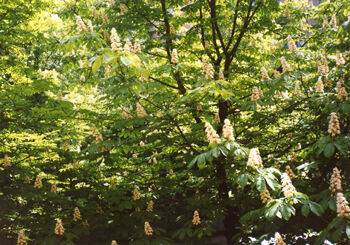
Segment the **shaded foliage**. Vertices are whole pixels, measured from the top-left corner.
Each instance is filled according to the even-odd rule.
[[[348,96],[340,99],[338,81],[343,79],[343,87],[349,92],[348,56],[350,23],[347,18],[350,6],[346,1],[325,1],[318,6],[308,6],[301,1],[223,1],[214,0],[202,1],[136,1],[67,1],[62,5],[49,1],[41,1],[1,3],[1,44],[1,96],[0,154],[3,158],[7,154],[11,166],[1,165],[0,233],[4,244],[13,241],[21,228],[34,244],[107,244],[114,240],[121,244],[214,244],[210,238],[223,234],[230,244],[258,244],[279,231],[287,244],[323,244],[324,240],[346,244],[350,235],[348,217],[337,217],[336,197],[328,188],[333,167],[341,168],[343,193],[348,199],[349,121],[350,104]],[[290,196],[285,195],[279,179],[288,164],[297,176],[291,180],[297,191]],[[207,144],[204,122],[210,122],[220,137],[220,143]],[[253,148],[260,148],[263,167],[254,168],[246,165]],[[327,132],[331,112],[336,112],[340,125],[340,135],[332,136]],[[232,122],[233,142],[222,136],[225,118]],[[120,38],[120,51],[114,51],[110,37],[113,27]],[[128,51],[127,42],[135,43],[137,39],[141,41],[142,53]],[[61,219],[65,230],[62,237],[53,233],[57,217]],[[297,42],[298,50],[293,52],[288,49],[288,35]],[[268,189],[272,198],[265,203],[261,202],[259,194]],[[148,237],[144,231],[144,222],[149,222],[154,234]],[[73,221],[74,207],[79,208],[83,220]],[[192,221],[195,209],[199,212],[201,223],[195,226]],[[43,188],[33,188],[37,175],[42,177]],[[323,25],[325,15],[330,23],[332,14],[336,16],[337,24]],[[289,63],[291,71],[283,73],[282,56]],[[338,65],[337,50],[345,56],[345,65]],[[76,16],[81,16],[80,28],[87,31],[79,32],[76,27]],[[324,56],[329,70],[321,73],[317,64],[325,65]],[[316,83],[322,79],[323,91],[316,91]],[[258,98],[252,101],[252,91],[255,86]],[[154,202],[153,211],[147,210],[150,201]],[[266,68],[268,78],[261,74],[262,67]],[[140,198],[133,196],[135,189],[140,192]],[[58,191],[52,191],[52,185],[56,185]],[[174,48],[179,56],[174,59]],[[90,20],[94,30],[87,26]]]

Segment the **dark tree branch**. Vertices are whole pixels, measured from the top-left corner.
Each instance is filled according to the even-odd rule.
[[[179,125],[175,122],[174,122],[176,127],[178,130],[181,136],[189,147],[191,147],[189,148],[195,152],[193,153],[199,154],[199,152],[194,148],[193,147],[184,134],[181,129]]]
[[[170,26],[168,18],[167,8],[166,5],[165,0],[161,0],[162,11],[165,25],[166,27],[166,49],[168,57],[169,62],[172,63],[171,60],[171,52],[173,48],[172,42],[170,38],[169,40],[170,34]],[[178,88],[182,94],[184,94],[186,93],[186,89],[183,84],[181,80],[181,78],[178,72],[173,71],[173,74],[178,86]]]
[[[203,24],[203,16],[202,7],[200,7],[200,26],[201,40],[203,48],[205,49],[205,34]],[[214,59],[210,53],[211,52],[206,51],[208,52],[206,52],[209,58],[214,62]]]
[[[167,10],[165,2],[165,0],[161,0],[162,11],[165,25],[166,29],[166,49],[168,57],[169,62],[171,63],[171,58],[172,42],[170,38],[169,40],[170,32],[170,26],[167,14]]]
[[[249,4],[247,14],[243,25],[240,33],[237,39],[233,48],[230,52],[229,54],[229,58],[231,61],[233,57],[234,57],[237,50],[243,37],[245,33],[248,29],[247,29],[250,23],[250,22],[255,14],[257,10],[260,6],[260,5],[257,6],[251,15],[250,14],[253,6],[253,2],[252,0]]]
[[[161,4],[162,12],[166,29],[166,49],[168,57],[169,62],[172,64],[171,59],[171,52],[173,49],[172,40],[168,37],[170,37],[170,26],[169,22],[167,9],[166,5],[165,0],[160,0]],[[183,84],[180,75],[181,74],[177,71],[172,70],[173,75],[177,83],[177,88],[179,89],[180,93],[184,95],[186,93],[186,89]],[[199,123],[201,122],[200,118],[196,115],[196,113],[194,109],[192,109],[192,114],[197,123]],[[190,106],[192,105],[187,105]]]
[[[149,78],[164,85],[174,89],[180,89],[178,87],[171,85],[160,80],[156,78],[149,76]]]
[[[219,59],[220,55],[220,51],[218,45],[217,47],[216,38],[216,32],[215,28],[214,23],[215,22],[211,21],[212,31],[212,39],[214,47],[216,51],[217,56]],[[209,6],[210,6],[210,2],[211,1],[207,0]]]
[[[225,55],[227,56],[228,55],[221,32],[217,22],[216,9],[216,0],[211,0],[211,2],[208,0],[209,6],[211,11],[210,11],[212,26],[216,32],[219,38],[219,40]]]
[[[153,56],[154,56],[167,59],[169,57],[165,56],[164,56],[157,54],[152,53],[145,51],[142,52]]]
[[[160,28],[152,21],[144,14],[140,12],[136,9],[137,4],[135,4],[135,9],[138,14],[142,17],[150,24],[156,28],[156,29],[160,31]]]
[[[226,48],[229,49],[231,44],[232,43],[234,34],[236,29],[238,14],[238,9],[240,1],[241,0],[237,0],[235,9],[234,20],[233,26],[232,28],[230,37]]]

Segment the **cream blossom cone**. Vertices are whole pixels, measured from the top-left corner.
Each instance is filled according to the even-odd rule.
[[[196,209],[194,212],[192,223],[197,226],[198,225],[201,223],[199,215],[199,213]]]
[[[149,223],[150,222],[145,222],[144,225],[144,230],[146,235],[149,236],[153,235],[153,230]]]
[[[216,143],[216,144],[220,144],[221,142],[219,135],[217,133],[209,122],[206,122],[205,125],[205,130],[209,144]]]
[[[330,181],[330,185],[329,189],[334,193],[342,191],[342,185],[340,172],[338,168],[336,166],[333,170],[333,172]]]
[[[23,229],[22,231],[21,229],[18,234],[17,243],[17,245],[27,245],[26,239],[24,233]]]
[[[64,233],[64,229],[61,219],[57,219],[55,228],[54,232],[57,236],[58,235],[62,236]]]
[[[252,148],[254,149],[250,149],[248,158],[247,165],[248,167],[257,168],[262,168],[263,166],[262,161],[259,150],[258,148]]]
[[[340,134],[341,133],[340,130],[340,125],[339,121],[337,117],[337,115],[334,111],[333,113],[332,111],[331,116],[329,123],[328,131],[333,137]]]

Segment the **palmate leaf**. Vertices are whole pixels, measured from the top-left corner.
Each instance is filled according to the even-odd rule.
[[[261,192],[266,188],[266,186],[265,179],[261,176],[257,176],[256,179],[256,186],[258,191]]]
[[[103,62],[103,58],[104,60],[103,56],[101,56],[97,57],[93,62],[92,67],[92,72],[94,73],[98,72],[97,71],[101,66]]]
[[[314,202],[310,201],[309,202],[309,207],[312,212],[318,216],[321,216],[323,212],[323,210],[322,206]]]
[[[324,154],[324,156],[328,157],[328,158],[332,156],[333,156],[333,155],[335,151],[335,147],[334,143],[328,143],[325,147],[323,152]]]
[[[197,164],[199,168],[203,168],[205,166],[206,162],[210,162],[213,160],[211,159],[216,159],[222,157],[227,157],[229,153],[233,155],[240,158],[246,156],[247,152],[247,150],[236,143],[234,142],[226,142],[223,144],[219,144],[219,145],[215,144],[211,145],[208,151],[201,154],[197,156],[188,164],[188,168],[192,168],[197,162]]]

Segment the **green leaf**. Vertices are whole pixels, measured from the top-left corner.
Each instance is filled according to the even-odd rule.
[[[347,155],[348,151],[348,147],[344,142],[340,142],[337,138],[337,141],[335,142],[334,143],[335,146],[339,151],[340,152],[344,155]]]
[[[278,210],[276,214],[277,217],[281,219],[282,219],[282,215],[280,211]]]
[[[278,182],[276,180],[272,179],[267,176],[264,176],[267,183],[270,187],[272,190],[277,190],[279,186]]]
[[[344,113],[349,114],[350,112],[350,104],[344,104],[340,106],[342,107],[341,108]]]
[[[220,151],[222,154],[222,155],[227,156],[228,152],[228,151],[225,146],[220,146],[218,147]]]
[[[295,169],[301,170],[303,169],[308,170],[313,168],[317,168],[318,167],[318,163],[314,162],[307,162],[305,163],[300,165]]]
[[[327,227],[328,230],[333,229],[331,228],[339,226],[339,224],[341,224],[344,220],[344,218],[342,217],[335,217],[329,224]]]
[[[324,157],[325,155],[327,158],[331,157],[334,153],[335,150],[334,143],[328,143],[325,147],[323,153],[324,153]]]
[[[312,212],[318,216],[321,216],[323,212],[323,210],[322,206],[317,203],[310,201],[309,203],[309,207]]]
[[[261,176],[257,176],[256,179],[256,183],[257,189],[260,193],[261,192],[265,189],[266,186],[264,178]]]
[[[278,211],[279,207],[279,203],[275,202],[270,208],[269,207],[265,213],[265,217],[269,219],[271,219],[275,217]]]
[[[188,167],[189,169],[192,168],[197,161],[198,160],[198,156],[197,156],[189,163]]]
[[[331,138],[328,134],[328,136],[321,137],[317,142],[314,147],[316,147],[315,150],[318,149],[316,152],[316,154],[317,156],[323,152],[327,143],[331,142]]]
[[[304,204],[301,209],[301,211],[302,215],[306,217],[306,215],[307,217],[310,211],[308,204]]]
[[[205,166],[206,160],[206,153],[203,153],[199,155],[197,160],[197,164],[199,168],[203,168]]]
[[[336,202],[335,198],[331,198],[330,200],[329,198],[328,204],[329,208],[333,211],[336,211]]]
[[[105,60],[105,64],[113,64],[114,66],[115,62],[116,64],[117,58],[116,56],[112,56],[110,57]]]
[[[254,222],[258,219],[260,218],[260,217],[263,213],[262,209],[256,209],[258,210],[254,210],[250,211],[242,216],[240,220],[241,220],[242,223],[250,223]]]
[[[126,57],[124,56],[120,56],[120,59],[122,63],[126,66],[130,66],[132,64],[130,60]]]
[[[102,64],[103,60],[103,56],[99,56],[94,62],[92,66],[92,72],[95,73],[96,73],[98,69],[99,69]]]
[[[183,240],[185,236],[186,232],[186,230],[182,229],[179,233],[178,238],[181,240]]]
[[[229,141],[225,143],[225,147],[226,147],[228,151],[230,151],[232,147],[231,148],[231,143]]]
[[[343,233],[344,228],[345,224],[343,223],[341,223],[337,229],[332,233],[331,238],[334,241],[339,241]]]
[[[214,158],[218,158],[220,155],[220,151],[218,146],[214,147],[213,147],[210,152]]]
[[[349,239],[350,239],[350,228],[348,224],[346,227],[346,234]]]
[[[325,231],[322,231],[317,238],[315,242],[316,245],[320,245],[324,244],[325,239],[327,234]]]
[[[291,212],[288,206],[289,205],[281,204],[279,208],[280,213],[281,211],[282,216],[285,220],[289,220],[289,219],[291,216]]]
[[[248,178],[247,174],[242,174],[238,176],[237,183],[243,188],[247,185],[248,179]]]

